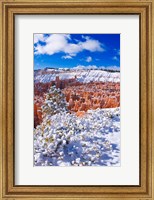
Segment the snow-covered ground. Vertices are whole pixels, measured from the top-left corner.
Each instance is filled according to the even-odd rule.
[[[93,81],[112,82],[120,82],[120,72],[109,72],[101,70],[75,70],[77,71],[73,71],[65,72],[65,71],[57,73],[50,74],[50,73],[39,75],[37,75],[37,72],[34,78],[34,81],[37,82],[41,82],[46,83],[52,81],[54,81],[56,79],[56,75],[57,77],[58,75],[61,80],[74,78],[76,76],[78,81],[80,82],[87,83]]]
[[[77,117],[75,114],[71,114],[66,112],[56,114],[52,116],[47,115],[43,120],[43,123],[34,129],[34,165],[37,166],[120,166],[120,108],[112,108],[108,109],[104,109],[90,110],[81,118]]]

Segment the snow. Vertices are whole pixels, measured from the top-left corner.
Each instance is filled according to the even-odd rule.
[[[80,82],[87,83],[93,81],[112,82],[120,82],[120,73],[118,72],[109,72],[101,70],[75,70],[73,71],[66,72],[64,71],[59,71],[59,73],[47,74],[37,75],[37,72],[34,78],[35,83],[36,82],[40,82],[45,83],[52,81],[55,81],[57,75],[61,80],[74,78],[76,76],[78,81]]]
[[[44,118],[42,124],[37,126],[34,130],[34,165],[37,166],[120,166],[120,108],[107,108],[109,109],[104,109],[88,110],[86,114],[81,118],[77,117],[75,114],[71,114],[66,112],[58,113],[52,116],[48,115]]]

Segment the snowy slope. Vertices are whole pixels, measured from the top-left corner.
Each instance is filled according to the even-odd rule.
[[[78,81],[80,82],[87,83],[91,81],[100,81],[105,82],[109,81],[114,82],[120,82],[120,73],[118,72],[110,72],[99,70],[78,70],[76,71],[62,72],[51,74],[47,74],[37,75],[37,72],[34,78],[34,81],[37,82],[41,82],[45,83],[56,80],[55,79],[58,75],[61,80],[74,78],[76,76]]]
[[[46,118],[42,125],[37,127],[34,131],[34,165],[37,166],[120,166],[120,108],[111,108],[109,109],[105,109],[89,110],[83,118],[79,118],[74,114],[65,113],[63,114],[57,114]]]

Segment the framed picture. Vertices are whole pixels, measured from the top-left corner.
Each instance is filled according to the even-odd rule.
[[[153,129],[153,86],[154,82],[153,75],[153,32],[154,2],[150,0],[143,1],[131,0],[123,1],[105,0],[75,1],[69,0],[55,1],[49,0],[45,1],[25,0],[2,0],[0,4],[1,12],[0,47],[1,51],[1,85],[0,89],[1,105],[1,142],[0,155],[1,185],[0,189],[1,199],[102,199],[123,199],[150,200],[154,199],[154,189],[153,156],[154,152]]]

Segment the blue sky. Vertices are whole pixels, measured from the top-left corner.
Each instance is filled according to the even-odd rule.
[[[120,69],[120,34],[34,34],[34,69],[40,69],[48,67],[55,68],[71,68],[80,66],[87,67],[92,66],[96,68],[103,67],[107,68]]]

